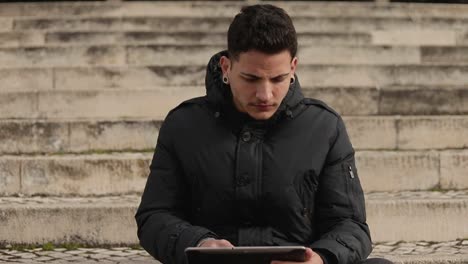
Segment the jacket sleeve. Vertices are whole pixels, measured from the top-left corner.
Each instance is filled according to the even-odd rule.
[[[141,246],[152,256],[165,264],[181,264],[186,263],[184,251],[186,247],[192,247],[196,246],[199,240],[208,237],[217,237],[211,231],[203,227],[191,225],[186,219],[188,207],[190,205],[189,194],[190,189],[183,177],[183,171],[176,157],[171,138],[174,133],[174,129],[170,129],[171,123],[171,119],[165,121],[160,130],[157,144],[150,168],[150,173],[142,197],[140,205],[135,216],[138,230],[137,233]]]
[[[319,239],[311,244],[311,248],[316,250],[326,256],[328,264],[351,264],[367,258],[372,249],[372,245],[369,228],[366,222],[366,217],[364,195],[359,179],[355,163],[354,150],[347,134],[343,120],[338,115],[336,134],[331,141],[331,147],[327,155],[326,164],[320,173],[318,190],[316,204],[316,221],[319,233]]]

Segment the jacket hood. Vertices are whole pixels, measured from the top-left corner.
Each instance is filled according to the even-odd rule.
[[[233,105],[232,94],[229,86],[222,82],[222,71],[219,63],[221,56],[228,56],[227,49],[212,56],[207,66],[205,81],[206,89],[206,94],[208,102],[214,106],[217,110],[222,112],[232,110],[234,106]],[[289,109],[294,109],[301,102],[304,97],[301,91],[300,84],[296,75],[294,84],[291,84],[288,92],[279,107],[277,111],[271,119],[275,119],[285,113],[290,113]]]

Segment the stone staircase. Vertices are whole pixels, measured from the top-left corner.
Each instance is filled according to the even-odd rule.
[[[0,244],[80,243],[90,245],[129,245],[138,243],[133,216],[145,183],[159,128],[167,112],[183,100],[204,94],[204,67],[212,54],[225,48],[225,33],[232,18],[246,1],[223,2],[150,2],[0,3],[0,220]],[[367,198],[368,220],[375,243],[465,241],[468,236],[468,5],[350,3],[330,2],[273,2],[287,10],[294,20],[300,42],[298,75],[306,95],[323,100],[342,114],[356,152],[358,169]],[[453,263],[468,263],[468,253],[458,254]],[[428,263],[427,257],[419,262]]]

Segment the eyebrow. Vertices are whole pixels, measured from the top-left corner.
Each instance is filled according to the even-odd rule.
[[[257,79],[261,79],[261,77],[257,76],[256,75],[242,72],[240,74],[246,77],[254,78]],[[289,72],[287,73],[281,74],[270,79],[275,79],[289,75],[290,74]]]

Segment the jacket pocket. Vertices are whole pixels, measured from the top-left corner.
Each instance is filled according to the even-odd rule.
[[[343,169],[346,180],[346,185],[349,202],[349,204],[353,212],[353,218],[360,221],[364,222],[366,217],[365,206],[365,201],[363,192],[359,178],[357,172],[357,170],[354,163],[343,163]]]

